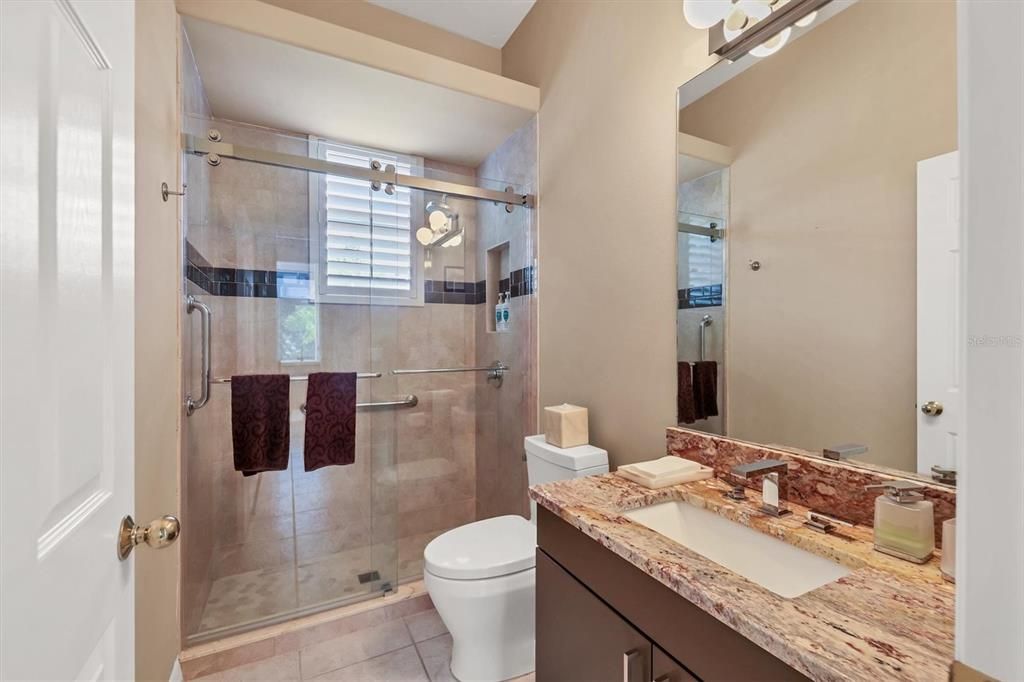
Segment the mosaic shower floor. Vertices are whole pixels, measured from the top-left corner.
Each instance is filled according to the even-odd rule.
[[[201,617],[200,632],[206,632],[220,628],[237,626],[303,608],[342,601],[378,592],[383,581],[395,581],[393,565],[395,548],[391,546],[366,546],[333,553],[306,564],[296,566],[291,564],[226,575],[213,582]],[[421,577],[423,568],[422,550],[432,538],[444,531],[439,531],[403,538],[398,541],[400,559],[397,566],[397,583]],[[374,570],[378,570],[382,579],[361,584],[359,577]]]

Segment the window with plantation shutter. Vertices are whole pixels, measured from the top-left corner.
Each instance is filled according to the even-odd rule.
[[[326,302],[401,305],[422,305],[423,299],[420,248],[414,236],[413,216],[423,213],[413,205],[420,201],[409,188],[396,187],[391,195],[383,191],[371,191],[370,182],[333,175],[311,174],[311,262],[319,264],[318,285],[319,300]],[[312,156],[334,163],[366,168],[376,159],[383,166],[394,165],[400,174],[417,175],[422,174],[422,161],[414,157],[317,140],[311,140]]]
[[[723,284],[724,276],[724,240],[713,240],[706,236],[693,234],[680,233],[679,238],[685,241],[685,246],[680,248],[680,261],[685,260],[685,276],[683,284],[687,287],[705,287]],[[690,213],[680,212],[679,217],[680,222],[700,227],[712,227],[725,229],[724,220]]]

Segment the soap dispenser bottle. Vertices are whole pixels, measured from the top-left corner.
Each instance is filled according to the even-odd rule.
[[[879,484],[866,486],[866,489],[883,489],[883,494],[876,499],[874,514],[874,548],[878,551],[918,564],[925,563],[934,553],[934,514],[933,503],[924,499],[922,486],[911,481],[895,480]]]
[[[503,294],[499,293],[497,298],[497,302],[495,306],[495,331],[502,331],[502,304]]]

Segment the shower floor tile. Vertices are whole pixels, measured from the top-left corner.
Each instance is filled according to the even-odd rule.
[[[213,583],[203,614],[200,627],[203,631],[248,622],[297,608],[295,568],[288,567],[283,569],[267,569],[250,571],[220,578]]]

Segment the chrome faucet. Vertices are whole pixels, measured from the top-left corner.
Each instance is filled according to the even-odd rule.
[[[734,466],[731,470],[731,474],[742,480],[749,480],[759,477],[763,477],[762,490],[763,503],[760,510],[767,514],[778,517],[791,513],[785,506],[788,499],[788,483],[787,479],[788,463],[781,460],[765,459]],[[745,499],[743,492],[743,486],[736,486],[725,495],[733,499]],[[777,499],[777,504],[770,503],[768,499]]]

